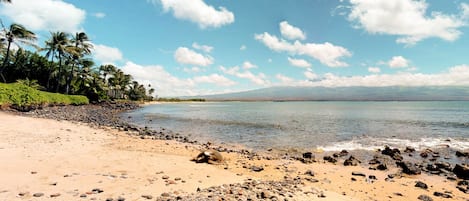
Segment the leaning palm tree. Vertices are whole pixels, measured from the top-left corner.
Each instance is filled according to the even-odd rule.
[[[51,37],[50,39],[46,41],[46,48],[43,50],[47,50],[46,57],[51,57],[53,62],[53,58],[56,57],[59,59],[58,70],[58,74],[56,77],[56,92],[60,91],[59,90],[61,78],[63,77],[62,73],[63,67],[63,60],[70,50],[70,43],[69,36],[67,33],[63,32],[54,32],[56,33],[51,33]]]
[[[71,54],[70,54],[72,62],[73,62],[71,66],[71,70],[66,80],[66,89],[65,93],[68,94],[70,90],[70,86],[75,72],[75,66],[80,64],[80,60],[86,55],[92,54],[91,53],[91,49],[94,48],[85,32],[77,32],[70,42],[74,44],[74,46],[69,48]]]
[[[6,82],[5,77],[4,79],[3,73],[4,69],[8,66],[10,53],[11,46],[12,44],[17,42],[29,45],[36,47],[34,43],[33,43],[37,38],[35,34],[31,31],[30,31],[23,26],[19,24],[14,23],[10,25],[9,29],[6,29],[2,23],[3,31],[3,35],[1,39],[2,41],[6,41],[7,45],[6,54],[2,65],[0,69],[0,75],[3,80],[3,82]]]
[[[4,2],[11,3],[11,0],[0,0],[0,2]]]

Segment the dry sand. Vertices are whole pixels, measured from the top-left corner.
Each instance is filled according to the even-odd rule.
[[[260,180],[280,180],[286,177],[311,177],[303,175],[306,170],[314,170],[316,182],[306,182],[302,188],[304,192],[323,191],[326,198],[318,198],[317,194],[296,193],[291,200],[416,200],[419,195],[425,194],[436,200],[444,199],[432,195],[434,191],[444,192],[448,191],[452,192],[453,200],[467,200],[468,196],[457,190],[454,182],[447,182],[443,177],[420,175],[411,177],[395,178],[392,182],[384,180],[388,174],[397,172],[398,170],[381,171],[369,170],[363,167],[347,167],[325,163],[304,164],[298,161],[282,160],[249,160],[244,156],[233,153],[222,153],[226,160],[225,164],[220,165],[198,164],[190,161],[202,148],[196,145],[186,144],[173,141],[166,141],[143,139],[112,129],[105,128],[99,129],[77,123],[17,116],[0,112],[0,201],[23,200],[100,200],[123,197],[127,200],[148,200],[141,195],[151,195],[153,199],[165,192],[174,194],[193,193],[199,188],[242,182],[247,179]],[[377,180],[370,180],[364,177],[352,176],[352,171],[376,176]],[[416,181],[424,181],[429,187],[428,191],[414,187]],[[263,166],[264,170],[260,172],[250,171],[252,165]],[[34,193],[44,193],[42,197],[34,197]],[[92,189],[104,191],[98,194]],[[352,177],[357,181],[352,181]]]

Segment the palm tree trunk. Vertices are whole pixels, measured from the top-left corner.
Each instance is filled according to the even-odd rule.
[[[57,82],[56,89],[57,94],[59,91],[60,83],[60,79],[62,75],[62,56],[60,52],[59,53],[59,70],[58,75],[56,81]]]
[[[8,43],[6,55],[3,62],[2,67],[0,69],[0,75],[4,83],[6,83],[6,80],[3,74],[4,69],[5,69],[9,59],[10,50],[12,41],[9,40]]]
[[[72,64],[72,66],[70,74],[67,79],[66,82],[66,92],[64,93],[69,94],[70,90],[71,82],[73,78],[73,76],[75,64]]]

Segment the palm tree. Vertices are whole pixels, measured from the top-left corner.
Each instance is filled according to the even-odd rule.
[[[4,28],[3,33],[5,38],[0,39],[3,41],[7,40],[7,44],[6,55],[3,61],[2,67],[0,69],[0,75],[3,80],[3,82],[6,82],[2,72],[7,67],[9,60],[11,45],[12,43],[17,42],[23,43],[31,46],[36,47],[33,43],[37,38],[35,34],[31,31],[30,31],[23,26],[19,24],[14,23],[10,25],[9,29]]]
[[[46,41],[46,46],[45,50],[47,50],[46,57],[52,56],[51,57],[53,62],[53,60],[54,56],[57,56],[59,60],[59,65],[58,74],[56,77],[56,92],[60,91],[59,90],[60,85],[60,81],[62,77],[63,62],[62,61],[63,59],[70,50],[70,43],[69,36],[67,33],[63,32],[54,32],[56,33],[51,33],[51,37],[50,39]]]
[[[71,68],[72,66],[69,76],[67,77],[66,84],[66,89],[65,93],[68,94],[70,90],[71,80],[72,82],[74,74],[75,69],[75,65],[79,64],[81,59],[82,58],[86,55],[87,55],[91,54],[91,50],[93,46],[89,41],[90,41],[86,33],[82,32],[77,32],[70,42],[74,44],[73,48],[70,48],[72,63],[73,61]]]
[[[4,2],[11,3],[11,0],[1,0],[0,2]]]
[[[114,93],[113,97],[116,98],[123,98],[122,96],[124,91],[125,91],[127,86],[129,85],[132,78],[130,75],[124,73],[122,70],[118,69],[117,70],[114,74],[113,74],[111,78],[109,78],[109,82],[110,86],[114,88]]]

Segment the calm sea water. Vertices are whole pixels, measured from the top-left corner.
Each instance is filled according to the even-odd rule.
[[[169,103],[146,106],[140,109],[124,115],[131,116],[130,122],[143,126],[147,126],[156,130],[164,128],[198,140],[232,144],[240,144],[255,149],[278,148],[298,148],[302,149],[321,148],[327,151],[346,149],[373,149],[387,145],[400,147],[411,146],[419,148],[448,144],[452,147],[463,149],[469,148],[469,102],[452,101],[426,102],[347,102],[324,102],[217,102],[195,103]]]

